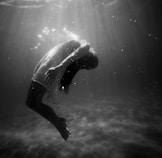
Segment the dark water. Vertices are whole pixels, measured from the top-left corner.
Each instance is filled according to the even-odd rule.
[[[0,71],[1,75],[0,80],[0,97],[1,101],[0,110],[0,157],[64,157],[93,157],[132,158],[136,157],[141,158],[158,158],[162,157],[161,147],[162,145],[162,112],[161,103],[162,85],[161,81],[162,37],[162,20],[161,16],[162,4],[161,0],[130,0],[132,1],[125,0],[121,1],[117,0],[65,0],[59,1],[55,0],[43,1],[14,0],[9,1],[1,0],[0,5]],[[65,116],[68,120],[69,125],[72,130],[72,134],[68,142],[64,143],[60,136],[52,125],[38,115],[28,109],[25,105],[25,100],[34,67],[41,57],[57,44],[72,37],[83,39],[90,43],[98,55],[100,63],[96,69],[89,71],[80,71],[75,77],[71,86],[69,95],[59,94],[56,97],[56,105],[50,105],[55,109],[58,114]]]

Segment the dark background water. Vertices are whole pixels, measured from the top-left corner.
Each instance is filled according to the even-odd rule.
[[[44,35],[45,41],[41,41],[41,46],[37,49],[32,49],[40,42],[38,36],[46,26],[50,29],[62,30],[65,26],[69,30],[79,35],[82,39],[86,39],[96,51],[98,55],[100,63],[97,69],[90,71],[82,71],[78,73],[74,79],[74,84],[71,85],[70,94],[69,101],[71,97],[88,98],[92,98],[91,102],[104,97],[105,101],[98,102],[105,108],[105,104],[108,105],[108,110],[124,102],[126,105],[117,107],[121,110],[123,107],[127,110],[128,102],[131,107],[143,112],[140,117],[145,116],[145,112],[144,107],[154,108],[156,103],[156,109],[152,115],[159,121],[161,115],[157,112],[161,110],[162,78],[161,79],[162,58],[162,18],[161,16],[162,4],[161,0],[106,0],[87,0],[68,1],[64,0],[60,1],[48,1],[50,2],[40,1],[37,2],[33,1],[12,1],[18,3],[9,3],[10,5],[2,3],[7,1],[0,1],[0,74],[0,98],[1,102],[0,107],[0,114],[4,118],[0,120],[5,124],[5,120],[8,120],[8,113],[17,115],[17,112],[25,111],[25,102],[26,96],[31,80],[33,70],[36,64],[47,51],[56,45],[58,37],[61,33],[56,36]],[[132,144],[132,148],[128,151],[128,145],[125,152],[129,155],[133,148],[138,150],[132,151],[136,154],[139,149],[146,151],[150,150],[150,147],[139,146]],[[146,131],[146,137],[156,139],[155,135],[159,134],[161,140],[161,132],[150,132],[150,125]],[[111,97],[119,98],[123,101],[116,100],[115,102],[110,99],[109,103],[105,102]],[[141,106],[133,99],[143,100]],[[84,110],[80,107],[81,102],[77,107],[85,114]],[[77,113],[81,118],[85,124],[86,120]],[[70,111],[76,112],[73,106]],[[95,102],[94,109],[99,103]],[[87,108],[92,110],[94,106]],[[134,98],[128,101],[127,98]],[[94,117],[99,117],[97,113]],[[145,121],[151,121],[151,118]],[[104,134],[99,132],[98,135]],[[137,116],[135,112],[133,116]],[[19,120],[22,117],[18,116]],[[75,150],[78,152],[79,148]],[[96,147],[97,150],[101,149]],[[46,126],[44,122],[43,126]],[[103,136],[102,138],[108,138]]]
[[[90,92],[101,96],[126,94],[133,95],[142,95],[152,97],[160,97],[161,91],[161,36],[161,20],[161,1],[152,1],[150,0],[138,1],[133,0],[129,2],[125,0],[121,2],[117,1],[104,2],[102,1],[90,1],[79,1],[75,2],[71,1],[63,1],[67,7],[63,8],[51,7],[53,3],[51,2],[46,4],[42,7],[38,8],[23,8],[1,5],[0,8],[0,45],[1,49],[0,58],[0,65],[1,79],[0,84],[1,101],[23,101],[35,65],[44,54],[51,48],[55,46],[54,42],[47,46],[48,43],[40,49],[38,53],[34,53],[31,50],[38,41],[37,36],[41,31],[45,27],[60,29],[65,26],[72,31],[80,35],[89,42],[95,49],[99,55],[100,63],[99,67],[95,70],[88,73],[89,82],[88,88]],[[82,85],[86,83],[79,83],[78,87],[88,87]],[[79,88],[75,88],[79,91],[86,90]],[[77,78],[78,82],[83,79]]]

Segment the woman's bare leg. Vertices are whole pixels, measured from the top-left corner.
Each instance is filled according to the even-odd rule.
[[[42,99],[47,89],[40,84],[36,82],[32,81],[31,86],[30,86],[28,94],[26,103],[29,108],[30,108],[45,118],[53,124],[58,130],[64,139],[67,140],[68,137],[70,133],[66,126],[66,120],[63,118],[58,117],[51,107],[42,103]]]

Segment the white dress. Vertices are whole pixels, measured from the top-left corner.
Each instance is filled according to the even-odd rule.
[[[48,70],[49,68],[54,67],[60,64],[65,58],[71,54],[73,50],[68,47],[67,43],[63,43],[58,45],[51,50],[44,56],[42,58],[38,63],[35,68],[33,74],[32,80],[39,83],[43,86],[49,91],[56,89],[56,83],[55,83],[58,79],[59,76],[55,78],[57,79],[52,83],[51,82],[47,84],[45,81],[46,74],[45,74]],[[55,89],[54,87],[55,85]]]

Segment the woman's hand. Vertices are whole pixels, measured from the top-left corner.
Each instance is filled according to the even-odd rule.
[[[54,80],[55,80],[56,76],[58,75],[60,68],[61,67],[51,67],[51,69],[50,67],[46,73],[45,73],[46,75],[45,80],[46,84],[48,84]]]

